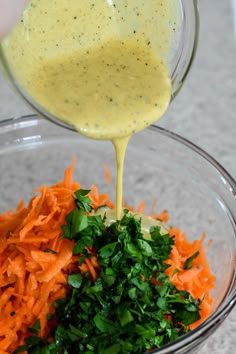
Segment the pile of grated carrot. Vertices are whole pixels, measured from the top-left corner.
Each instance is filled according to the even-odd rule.
[[[65,296],[68,274],[78,269],[78,257],[72,256],[73,242],[67,239],[63,239],[61,227],[65,222],[65,216],[74,209],[73,193],[80,188],[79,183],[73,182],[74,163],[65,170],[63,181],[49,187],[43,186],[35,191],[36,193],[26,207],[21,200],[15,212],[9,211],[0,215],[0,354],[9,354],[24,343],[24,338],[31,334],[27,331],[39,318],[41,327],[38,334],[42,337],[48,336],[49,331],[46,315],[53,312],[53,304],[56,300]],[[190,243],[184,234],[178,228],[171,228],[169,232],[171,236],[175,235],[175,244],[168,262],[170,266],[166,271],[175,286],[180,289],[188,290],[195,299],[202,299],[201,310],[201,320],[191,326],[193,328],[209,316],[213,301],[210,292],[214,285],[214,277],[211,273],[203,245],[204,236],[199,240]],[[99,194],[97,187],[92,185],[89,196],[95,209],[102,205],[113,209],[113,205],[107,194]],[[98,275],[99,267],[96,261],[96,257],[92,257],[83,264],[80,270],[84,272],[89,271],[94,279]],[[199,256],[193,261],[193,267],[187,270],[183,269],[184,261],[196,251],[200,252]],[[152,216],[165,222],[169,219],[165,210],[162,214]],[[145,205],[142,201],[136,211],[143,212]]]

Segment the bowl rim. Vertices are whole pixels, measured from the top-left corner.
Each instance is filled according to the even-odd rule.
[[[178,134],[167,129],[157,125],[155,123],[144,129],[145,130],[157,131],[161,134],[184,145],[189,149],[193,151],[200,156],[216,169],[222,175],[232,188],[232,192],[235,197],[236,195],[236,181],[228,171],[211,155],[199,146],[188,139]],[[45,121],[50,124],[65,129],[70,132],[76,134],[76,131],[70,127],[66,125],[65,126],[51,120],[37,113],[31,113],[29,114],[7,118],[0,121],[0,135],[3,129],[9,131],[15,129],[15,130],[19,127],[18,123],[22,123],[23,127],[27,127],[40,124]],[[138,134],[142,132],[136,133]]]
[[[194,329],[173,342],[163,346],[159,349],[155,349],[147,353],[171,354],[174,349],[174,353],[182,353],[183,348],[187,348],[191,345],[191,349],[197,346],[207,338],[229,314],[236,304],[236,267],[235,267],[227,293],[222,300],[221,304],[217,308],[214,313],[209,316],[206,320]],[[236,182],[234,179],[220,163],[204,150],[187,139],[171,131],[156,125],[152,125],[145,130],[151,130],[167,137],[185,146],[189,149],[193,151],[215,168],[226,181],[230,187],[233,197],[236,197]],[[0,122],[0,134],[16,130],[22,127],[26,128],[47,123],[47,124],[56,125],[51,121],[49,121],[43,117],[33,113],[26,115],[5,119]],[[236,220],[232,218],[233,227],[236,240]],[[70,129],[66,129],[72,133],[76,133]],[[58,126],[62,129],[64,127]]]

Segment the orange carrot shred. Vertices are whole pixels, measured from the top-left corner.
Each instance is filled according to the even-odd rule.
[[[91,257],[85,259],[82,265],[78,264],[79,257],[72,254],[74,242],[67,239],[61,239],[62,231],[61,227],[65,222],[65,218],[74,208],[74,192],[80,188],[80,184],[73,181],[73,172],[76,162],[74,158],[71,166],[65,170],[63,180],[51,186],[42,186],[35,190],[35,194],[26,207],[21,200],[15,211],[9,211],[0,215],[0,354],[10,354],[24,343],[24,339],[27,335],[27,328],[32,327],[36,320],[40,318],[40,336],[44,337],[49,334],[49,326],[46,315],[54,311],[53,303],[60,298],[65,297],[68,274],[79,270],[83,273],[89,272],[93,280],[97,279],[99,272],[99,264],[95,253],[91,251]],[[194,328],[210,314],[213,300],[209,293],[214,286],[214,277],[211,273],[206,257],[203,245],[204,237],[191,243],[187,239],[185,235],[177,228],[170,228],[170,236],[175,236],[176,241],[171,253],[170,258],[167,262],[170,266],[166,271],[175,286],[181,289],[186,289],[196,298],[202,299],[201,310],[202,319],[190,327]],[[114,207],[107,193],[100,194],[96,186],[92,186],[89,195],[95,211],[101,206]],[[199,255],[193,262],[193,267],[187,271],[182,268],[186,259],[199,250]],[[169,214],[165,210],[159,214],[154,214],[154,205],[151,217],[166,222]],[[108,165],[104,164],[105,178],[108,186],[111,182],[111,175]],[[137,208],[137,212],[144,213],[145,204],[143,200]],[[132,207],[126,207],[133,211]]]
[[[175,236],[175,244],[172,249],[170,256],[170,258],[165,262],[170,265],[166,270],[166,274],[170,277],[173,284],[180,290],[187,290],[196,299],[201,299],[200,313],[201,319],[191,325],[190,328],[193,329],[207,318],[211,312],[211,306],[214,300],[210,293],[214,286],[215,277],[211,273],[209,265],[207,261],[205,250],[203,244],[206,235],[203,233],[200,239],[192,242],[189,242],[185,234],[181,232],[178,228],[170,228],[169,232],[170,236]],[[199,254],[193,261],[193,266],[189,269],[184,269],[184,262],[198,250]]]
[[[141,201],[138,206],[137,208],[137,212],[143,214],[145,210],[145,202],[143,201]]]
[[[71,269],[78,269],[78,257],[72,256],[73,242],[65,239],[59,239],[62,235],[61,225],[65,223],[65,217],[74,209],[73,193],[80,188],[79,183],[74,183],[72,178],[75,161],[74,159],[72,165],[66,170],[62,181],[50,187],[44,186],[34,191],[40,194],[33,196],[27,207],[21,200],[15,212],[9,211],[0,215],[0,323],[0,353],[11,353],[24,343],[24,339],[27,335],[27,328],[33,325],[36,319],[40,318],[40,336],[46,336],[49,332],[47,314],[53,310],[52,304],[58,299],[64,297],[67,283],[67,275]],[[46,252],[47,249],[55,251],[55,254]]]
[[[104,167],[105,177],[106,182],[108,186],[111,184],[111,173],[109,167],[107,163],[104,163]]]

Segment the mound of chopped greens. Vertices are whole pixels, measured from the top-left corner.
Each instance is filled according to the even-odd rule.
[[[178,291],[164,272],[168,266],[165,262],[169,257],[175,238],[160,233],[160,226],[151,226],[150,231],[150,238],[144,238],[141,229],[141,219],[137,219],[126,209],[122,219],[106,227],[106,215],[102,217],[98,215],[88,214],[92,211],[91,202],[87,195],[89,191],[85,190],[76,191],[75,203],[76,207],[66,218],[66,225],[62,225],[63,237],[75,241],[74,254],[80,256],[78,263],[82,264],[86,257],[92,256],[85,247],[95,250],[100,267],[99,276],[96,281],[92,281],[89,273],[83,275],[79,272],[68,276],[68,288],[66,297],[55,302],[55,313],[47,315],[52,329],[50,334],[54,339],[54,343],[49,343],[47,339],[41,339],[37,335],[40,324],[39,319],[29,331],[33,334],[25,339],[25,344],[17,349],[14,354],[24,351],[34,354],[84,353],[89,354],[116,354],[143,353],[151,349],[158,348],[176,339],[189,330],[189,325],[199,319],[199,308],[200,302],[192,298],[187,291]]]

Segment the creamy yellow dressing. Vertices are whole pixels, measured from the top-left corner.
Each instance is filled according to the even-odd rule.
[[[141,230],[143,234],[143,238],[150,239],[150,227],[155,226],[159,226],[160,228],[160,232],[163,236],[164,235],[168,234],[168,230],[165,223],[143,214],[130,212],[133,216],[134,218],[138,220],[142,220],[141,226]],[[103,218],[105,215],[105,223],[108,227],[109,226],[116,221],[116,214],[114,210],[110,209],[107,207],[102,207],[104,208],[100,208],[93,214],[97,215],[101,215]],[[122,217],[124,215],[123,211],[122,213]]]
[[[128,0],[107,1],[103,0],[86,1],[66,0],[32,0],[24,13],[21,21],[12,33],[3,43],[3,50],[11,71],[23,90],[51,115],[74,127],[77,131],[90,138],[111,140],[115,147],[117,163],[117,180],[116,207],[117,219],[121,214],[123,167],[126,148],[130,136],[148,126],[162,116],[168,107],[171,96],[171,86],[168,67],[168,56],[172,43],[172,32],[176,30],[176,9],[172,0]]]

